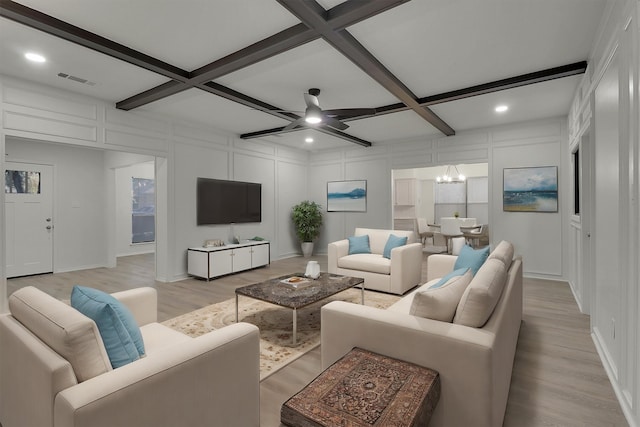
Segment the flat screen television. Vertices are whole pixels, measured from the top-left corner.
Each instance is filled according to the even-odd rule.
[[[261,184],[257,183],[201,178],[197,178],[197,225],[224,224],[238,223],[261,222]]]

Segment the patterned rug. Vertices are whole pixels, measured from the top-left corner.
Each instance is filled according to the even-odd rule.
[[[260,379],[264,379],[320,344],[320,307],[330,301],[339,300],[360,303],[361,290],[357,289],[349,289],[319,302],[298,310],[297,325],[297,345],[292,345],[292,310],[250,298],[239,296],[239,320],[256,325],[260,330]],[[196,337],[213,330],[235,323],[235,298],[214,304],[163,322],[167,326],[192,337]],[[365,305],[386,309],[401,297],[365,290]]]

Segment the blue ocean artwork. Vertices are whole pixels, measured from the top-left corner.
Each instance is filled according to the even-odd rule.
[[[503,210],[515,212],[558,212],[557,167],[552,167],[517,168],[511,169],[504,169],[504,177]]]
[[[340,181],[336,182],[329,182],[327,187],[328,211],[366,211],[366,181]]]

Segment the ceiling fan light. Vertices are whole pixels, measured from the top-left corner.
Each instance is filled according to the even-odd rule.
[[[305,121],[310,124],[317,124],[321,122],[322,121],[321,112],[319,108],[314,106],[308,106],[305,112]]]

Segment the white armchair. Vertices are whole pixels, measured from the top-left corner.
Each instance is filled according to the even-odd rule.
[[[147,356],[114,370],[103,358],[106,353],[95,323],[70,306],[33,287],[17,290],[9,299],[11,313],[0,315],[0,422],[3,427],[38,426],[73,427],[211,425],[238,426],[259,426],[259,332],[256,326],[245,323],[235,324],[192,339],[157,322],[157,296],[154,288],[141,288],[112,294],[130,309],[140,327]]]
[[[364,286],[368,289],[382,291],[402,295],[420,283],[422,272],[422,244],[418,242],[414,232],[401,230],[387,230],[360,228],[356,228],[354,236],[369,235],[371,253],[349,255],[349,239],[342,240],[328,244],[328,271],[332,273],[364,278]],[[390,234],[407,237],[407,244],[391,250],[391,259],[383,258],[383,251]]]

